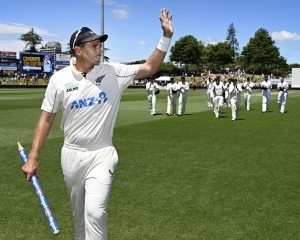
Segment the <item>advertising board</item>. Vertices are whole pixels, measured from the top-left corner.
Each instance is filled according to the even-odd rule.
[[[43,53],[39,53],[33,52],[35,53],[25,52],[21,52],[19,53],[20,57],[20,66],[19,64],[20,69],[20,73],[29,73],[33,74],[52,73],[54,72],[54,56],[53,54]]]

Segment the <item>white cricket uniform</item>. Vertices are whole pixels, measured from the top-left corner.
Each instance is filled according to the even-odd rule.
[[[169,115],[175,115],[176,113],[176,107],[177,95],[178,87],[176,82],[172,83],[168,83],[167,86],[168,95],[167,98],[167,112],[165,112]],[[172,108],[172,112],[171,114],[171,110]]]
[[[139,69],[139,65],[126,65],[111,63],[102,63],[94,68],[84,77],[82,73],[77,71],[73,66],[76,62],[76,58],[72,58],[69,66],[55,73],[51,78],[45,94],[41,109],[51,113],[56,113],[61,107],[63,114],[60,125],[64,135],[64,145],[61,152],[61,163],[67,190],[70,198],[75,230],[75,239],[83,239],[87,240],[102,239],[107,239],[107,218],[106,209],[115,169],[118,161],[118,156],[112,142],[113,130],[122,93],[131,84]]]
[[[214,98],[214,112],[217,119],[221,114],[223,102],[223,86],[224,88],[223,82],[220,81],[219,85],[217,85],[215,81],[213,84],[214,88],[214,91],[213,89],[215,95]]]
[[[250,109],[251,100],[252,94],[253,83],[251,82],[248,82],[244,83],[244,99],[245,109],[249,111]]]
[[[154,82],[155,83],[148,82],[146,85],[146,89],[148,93],[147,98],[148,98],[150,113],[152,115],[156,114],[156,95],[155,93],[156,89],[160,89],[159,88],[158,84]]]
[[[183,116],[185,114],[187,99],[189,88],[189,83],[185,81],[185,82],[180,81],[177,86],[178,86],[179,92],[178,110],[178,114],[179,116]]]
[[[207,101],[208,107],[213,107],[213,82],[209,80],[206,80],[207,92],[206,90],[207,97]]]
[[[240,98],[240,93],[242,92],[242,88],[241,88],[240,84],[237,84],[235,88],[233,84],[231,84],[229,88],[230,100],[232,112],[232,121],[236,121],[234,120],[238,119],[238,116],[240,104],[241,99]]]
[[[289,87],[288,83],[286,81],[282,82],[279,82],[277,86],[278,91],[279,89],[277,102],[279,107],[279,111],[282,113],[284,113],[286,104],[286,99],[287,101],[288,94],[287,90]]]
[[[261,83],[262,91],[262,112],[267,112],[269,111],[270,99],[270,95],[271,91],[270,90],[272,87],[271,81],[267,80],[269,81],[264,81]]]
[[[229,89],[230,85],[228,81],[225,85],[224,83],[225,98],[227,108],[228,107],[230,107],[230,98]]]

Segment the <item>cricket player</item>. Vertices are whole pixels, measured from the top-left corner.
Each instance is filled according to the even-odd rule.
[[[166,114],[167,116],[176,115],[176,108],[177,94],[178,88],[177,84],[174,80],[174,77],[171,77],[170,79],[170,83],[167,84],[167,90],[168,94],[167,99],[167,110]],[[172,113],[171,111],[172,109]]]
[[[240,84],[237,83],[237,80],[233,80],[232,83],[229,88],[230,100],[232,112],[232,121],[236,121],[238,118],[238,116],[240,104],[241,99],[240,98],[240,93],[242,92],[242,88]]]
[[[213,98],[214,104],[214,109],[215,117],[218,118],[222,115],[221,114],[223,103],[223,95],[224,87],[223,82],[220,81],[220,77],[218,75],[215,79],[215,83],[213,84],[214,100]]]
[[[149,107],[150,111],[150,115],[155,115],[156,113],[156,93],[158,89],[159,91],[159,86],[158,84],[154,82],[154,78],[152,75],[146,85],[146,89],[148,93],[147,97],[148,99]]]
[[[280,79],[280,81],[277,86],[278,94],[277,102],[279,107],[279,111],[280,113],[284,113],[285,111],[286,101],[288,96],[288,92],[287,91],[289,88],[289,86],[287,82],[285,81],[283,76],[281,76]]]
[[[224,82],[224,89],[225,93],[224,96],[225,94],[224,98],[225,104],[226,107],[230,107],[230,99],[229,88],[232,83],[231,81],[232,81],[231,77],[229,80],[228,78],[228,82]]]
[[[127,65],[115,63],[107,63],[101,62],[102,50],[102,43],[108,38],[107,34],[97,35],[89,28],[83,27],[75,31],[70,38],[70,47],[76,56],[70,59],[70,66],[66,67],[52,75],[42,105],[42,112],[35,131],[31,149],[28,155],[28,159],[22,168],[28,182],[33,175],[39,176],[38,156],[41,149],[46,140],[54,121],[57,112],[61,107],[62,117],[60,125],[64,136],[64,142],[61,152],[61,162],[64,179],[70,199],[75,231],[75,240],[106,240],[108,236],[106,209],[118,159],[118,155],[112,141],[115,122],[120,101],[123,91],[131,84],[133,80],[145,78],[156,73],[165,57],[173,34],[172,16],[167,9],[161,9],[159,17],[163,31],[163,36],[152,54],[145,63],[137,65]]]
[[[261,82],[262,96],[262,113],[267,113],[269,110],[270,101],[270,97],[271,91],[270,90],[272,87],[271,81],[268,78],[268,76],[264,76],[264,80],[265,81]]]
[[[245,108],[248,112],[250,110],[250,106],[252,93],[252,89],[254,85],[253,84],[251,81],[250,77],[247,77],[247,81],[243,84],[244,92],[244,100]]]
[[[206,86],[207,90],[206,91],[207,97],[207,101],[208,107],[213,107],[213,96],[212,98],[213,94],[212,92],[213,90],[213,82],[211,77],[209,75],[206,79]]]
[[[189,83],[185,81],[185,77],[183,76],[182,75],[181,80],[178,84],[179,95],[178,108],[178,116],[183,116],[185,114],[187,99],[189,88]]]

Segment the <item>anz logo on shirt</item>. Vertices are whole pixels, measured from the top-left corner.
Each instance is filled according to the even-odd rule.
[[[71,110],[75,108],[77,109],[91,107],[95,106],[99,104],[103,104],[107,102],[108,99],[105,92],[100,92],[98,96],[96,97],[90,97],[82,99],[76,100],[75,99],[72,103]]]

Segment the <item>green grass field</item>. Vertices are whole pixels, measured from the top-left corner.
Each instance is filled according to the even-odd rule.
[[[252,97],[251,111],[245,111],[242,103],[238,121],[231,122],[231,108],[223,108],[223,117],[215,120],[212,108],[207,108],[205,90],[190,91],[187,103],[186,115],[182,117],[169,117],[165,116],[166,106],[166,91],[162,90],[158,96],[156,117],[150,114],[145,90],[127,89],[123,95],[119,110],[114,133],[114,143],[119,155],[119,163],[116,169],[108,210],[109,240],[136,240],[225,239],[300,239],[300,206],[299,202],[300,188],[299,124],[300,114],[299,107],[300,91],[290,91],[285,114],[279,114],[275,96],[271,96],[271,112],[262,115],[260,91],[255,89],[257,96]],[[63,141],[59,124],[61,113],[59,112],[47,141],[40,155],[40,182],[61,231],[57,237],[52,234],[31,184],[26,181],[21,169],[22,163],[17,147],[18,140],[28,152],[40,111],[40,107],[45,89],[0,89],[0,164],[0,240],[31,239],[35,240],[56,239],[74,239],[72,219],[68,197],[65,188],[60,163],[60,151]]]

